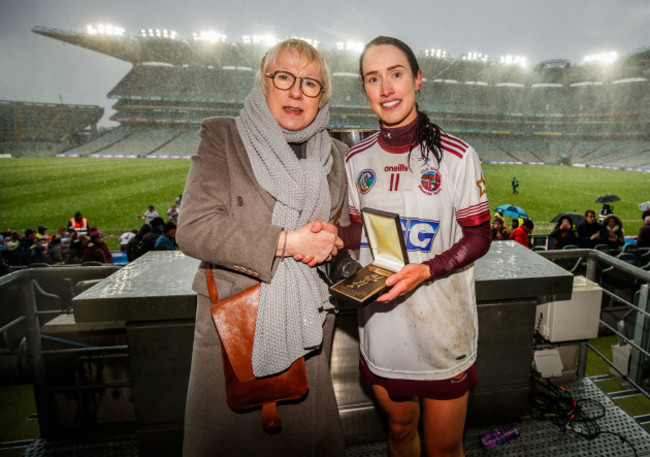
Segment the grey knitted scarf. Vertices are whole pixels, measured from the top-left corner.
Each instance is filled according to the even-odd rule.
[[[328,105],[321,108],[315,119],[310,125],[299,131],[289,131],[280,127],[272,116],[261,87],[257,84],[246,99],[242,110],[236,120],[236,125],[245,147],[258,183],[276,200],[271,222],[288,230],[294,230],[315,219],[327,220],[329,216],[330,198],[327,177],[332,167],[331,140],[326,129],[329,119]],[[320,278],[316,269],[288,257],[279,264],[271,282],[262,284],[260,301],[258,310],[252,359],[253,371],[256,377],[263,377],[284,371],[296,360],[318,347],[322,341],[322,325],[326,315],[326,310],[331,308],[327,286]],[[301,160],[297,158],[288,143],[301,143],[306,142],[306,158]]]

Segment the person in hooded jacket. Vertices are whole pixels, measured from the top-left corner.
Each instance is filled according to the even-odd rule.
[[[551,233],[550,235],[555,241],[551,248],[552,249],[562,249],[568,245],[577,245],[578,241],[578,234],[573,228],[573,222],[569,216],[562,216]]]
[[[90,241],[84,246],[82,255],[80,259],[81,263],[92,261],[99,261],[97,262],[112,264],[113,262],[113,258],[107,245],[103,240],[103,233],[98,229],[93,227],[90,232]]]
[[[620,249],[625,243],[625,237],[623,229],[623,224],[620,218],[614,214],[609,214],[603,221],[603,226],[605,227],[607,238],[603,241],[612,249]]]

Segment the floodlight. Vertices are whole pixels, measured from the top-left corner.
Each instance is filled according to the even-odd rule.
[[[617,60],[617,52],[608,52],[599,54],[589,55],[584,57],[583,62],[586,63],[593,62],[607,65],[612,63]]]
[[[445,50],[432,48],[433,49],[425,49],[423,54],[427,57],[442,58],[446,58],[451,56]]]
[[[337,42],[336,45],[336,49],[339,50],[349,50],[359,53],[363,52],[364,44],[360,42],[350,41],[346,41],[348,42]]]
[[[213,31],[204,31],[197,33],[193,33],[192,38],[196,41],[206,41],[212,43],[223,42],[227,41],[227,36],[218,32],[211,30]]]
[[[86,30],[88,34],[93,35],[123,36],[124,35],[125,29],[121,27],[110,24],[99,24],[95,25],[87,25]]]
[[[480,53],[478,52],[467,52],[469,53],[461,54],[461,59],[463,60],[470,61],[474,61],[487,62],[489,58],[487,54]]]
[[[526,57],[513,55],[506,55],[500,57],[500,63],[506,65],[515,65],[523,67],[525,67],[527,62]]]
[[[246,44],[264,44],[268,46],[272,46],[276,44],[277,40],[275,36],[271,34],[265,35],[246,35],[242,36],[242,41]]]

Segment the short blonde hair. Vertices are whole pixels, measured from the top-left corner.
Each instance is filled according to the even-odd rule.
[[[276,62],[279,55],[286,50],[299,57],[301,62],[303,62],[307,65],[315,61],[318,65],[322,76],[323,91],[319,103],[319,107],[324,106],[329,100],[331,96],[331,82],[329,69],[322,55],[310,44],[304,40],[296,39],[288,39],[273,46],[267,51],[262,60],[256,74],[256,80],[260,85],[267,96],[265,80],[265,75],[269,67]]]

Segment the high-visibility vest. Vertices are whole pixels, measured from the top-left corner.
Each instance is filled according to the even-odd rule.
[[[87,220],[84,216],[81,221],[82,222],[78,222],[75,218],[70,219],[69,227],[73,228],[78,234],[88,234],[88,227]]]

